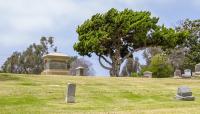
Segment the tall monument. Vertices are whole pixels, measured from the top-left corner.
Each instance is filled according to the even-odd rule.
[[[44,63],[44,71],[40,74],[45,75],[68,75],[69,73],[69,68],[68,61],[70,57],[69,56],[62,53],[50,53],[48,54],[44,56],[43,55]]]

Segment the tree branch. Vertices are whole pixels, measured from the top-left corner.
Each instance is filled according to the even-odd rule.
[[[105,66],[101,61],[101,57],[99,55],[99,62],[100,64],[104,69],[111,70],[112,68]]]
[[[100,58],[101,58],[107,63],[110,65],[112,65],[112,63],[105,58],[105,57],[101,55]]]
[[[138,48],[130,52],[124,57],[121,59],[121,63],[122,62],[126,59],[133,53],[138,51],[141,50],[148,48],[149,47],[140,47],[142,48]]]

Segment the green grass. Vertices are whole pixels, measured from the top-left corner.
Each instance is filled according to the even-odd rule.
[[[160,79],[134,78],[119,78],[111,77],[113,78],[103,77],[83,77],[61,76],[50,76],[28,75],[4,74],[0,74],[0,114],[76,114],[76,113],[80,114],[84,113],[85,114],[200,114],[200,79],[174,79],[170,78]],[[186,85],[192,88],[193,94],[197,99],[194,101],[178,101],[174,99],[176,93],[177,87],[182,85]],[[76,99],[76,103],[72,104],[67,104],[64,102],[66,90],[67,82],[77,83]]]

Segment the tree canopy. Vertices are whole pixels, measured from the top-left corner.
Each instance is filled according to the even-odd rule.
[[[185,51],[185,56],[183,66],[184,68],[188,68],[194,70],[194,66],[199,63],[200,63],[200,22],[199,18],[198,20],[191,20],[187,19],[182,22],[184,23],[180,23],[182,24],[176,28],[179,31],[181,31],[185,30],[189,31],[189,37],[184,43],[184,47],[183,47]]]
[[[167,28],[163,25],[161,26],[157,25],[159,18],[152,16],[150,12],[146,11],[134,11],[130,9],[126,9],[122,11],[119,11],[113,8],[107,12],[102,14],[98,13],[98,14],[92,16],[91,19],[86,20],[82,25],[78,26],[77,30],[78,36],[78,41],[74,45],[74,49],[82,56],[86,55],[90,57],[92,53],[96,54],[99,58],[100,65],[104,68],[110,70],[110,75],[119,76],[120,66],[125,59],[130,56],[133,52],[149,47],[160,46],[164,49],[173,48],[177,45],[182,44],[185,38],[187,38],[187,32],[183,31],[178,32],[171,28]],[[102,58],[106,62],[108,66],[102,63]]]

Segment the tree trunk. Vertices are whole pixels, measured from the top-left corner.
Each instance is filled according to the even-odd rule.
[[[110,76],[117,77],[119,76],[121,62],[120,61],[119,51],[116,55],[115,53],[115,56],[112,56],[111,61],[112,59],[112,63],[107,60],[106,59],[105,57],[101,56],[99,56],[99,62],[101,66],[105,69],[109,70],[110,72]],[[109,67],[105,66],[102,62],[101,59],[102,59],[107,63],[111,66]]]
[[[111,76],[119,77],[120,67],[121,65],[120,54],[119,50],[115,50],[117,51],[115,52],[113,57],[112,58],[112,63],[113,61],[112,65],[113,75]]]

